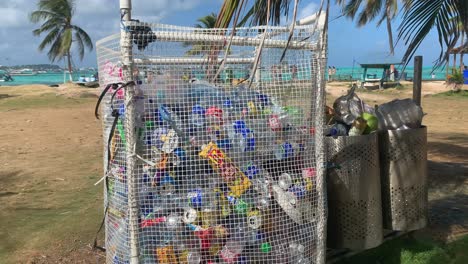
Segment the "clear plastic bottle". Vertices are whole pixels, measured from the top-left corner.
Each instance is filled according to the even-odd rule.
[[[205,123],[205,115],[206,111],[204,107],[200,105],[194,105],[192,108],[192,112],[191,123],[196,126],[199,127],[203,126]]]
[[[351,128],[349,131],[349,136],[359,136],[363,134],[365,129],[366,129],[367,123],[362,117],[359,117],[354,120]]]
[[[226,242],[219,254],[221,263],[235,263],[238,258],[243,251],[247,243],[248,239],[249,232],[247,227],[244,222],[240,222],[242,223],[237,224],[232,231],[230,238]]]
[[[297,156],[302,151],[302,147],[300,144],[293,142],[284,142],[280,144],[277,144],[274,148],[274,156],[275,156],[277,160],[282,160]]]

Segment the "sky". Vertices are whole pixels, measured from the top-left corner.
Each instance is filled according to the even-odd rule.
[[[49,62],[46,54],[47,50],[41,53],[37,48],[43,36],[39,37],[33,36],[32,31],[40,25],[29,22],[28,15],[36,9],[36,0],[0,0],[0,65],[37,64]],[[330,13],[329,38],[329,57],[328,64],[340,67],[352,67],[354,60],[358,62],[376,54],[381,54],[388,51],[388,39],[386,26],[377,27],[373,22],[363,27],[356,27],[354,22],[346,18],[337,18],[340,14],[340,8],[333,4]],[[223,1],[219,0],[133,0],[133,18],[143,21],[188,26],[194,25],[197,19],[213,12],[217,13]],[[76,0],[75,16],[72,22],[85,30],[90,36],[94,42],[107,36],[119,32],[119,0]],[[436,34],[432,32],[416,53],[424,56],[424,65],[430,66],[437,57],[440,51]],[[298,17],[303,18],[315,12],[319,8],[320,0],[302,0],[298,9]],[[77,67],[96,67],[96,54],[94,50],[87,53],[83,61],[74,57],[74,62]],[[400,42],[396,48],[396,57],[401,57],[406,48]],[[400,16],[393,21],[394,35],[401,20]],[[56,64],[63,65],[63,61]]]

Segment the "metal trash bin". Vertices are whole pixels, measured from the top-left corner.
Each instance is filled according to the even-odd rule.
[[[398,130],[392,130],[384,131],[379,133],[380,160],[382,189],[382,204],[384,228],[394,230],[407,231],[419,229],[425,227],[427,223],[428,201],[427,176],[427,127],[422,127],[418,129]]]
[[[331,138],[326,138],[327,152],[329,167],[327,175],[328,211],[329,209],[327,238],[328,248],[348,248],[354,250],[373,248],[381,244],[383,239],[380,177],[377,133],[367,135]]]

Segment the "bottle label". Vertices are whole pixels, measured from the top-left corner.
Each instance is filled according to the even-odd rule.
[[[277,131],[281,130],[281,123],[279,119],[278,115],[273,115],[269,118],[268,123],[270,127],[273,131]]]
[[[237,259],[239,255],[240,254],[238,254],[234,252],[229,250],[229,249],[225,247],[221,250],[220,255],[220,256],[225,262],[230,263],[234,263]]]
[[[213,168],[219,173],[227,184],[233,196],[238,197],[242,195],[251,185],[250,181],[240,169],[236,167],[232,161],[228,158],[222,150],[218,148],[216,144],[211,141],[208,145],[204,146],[199,154],[199,156],[208,160]]]
[[[177,263],[177,259],[172,246],[165,246],[163,247],[158,247],[156,250],[156,254],[158,262],[158,263],[163,264],[170,264]]]

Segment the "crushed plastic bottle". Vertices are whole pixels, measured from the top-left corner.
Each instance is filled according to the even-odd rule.
[[[379,120],[379,130],[394,130],[404,126],[414,129],[420,128],[424,114],[421,107],[416,105],[412,99],[406,99],[400,100],[398,99],[381,105],[377,107],[376,112],[377,117]]]

